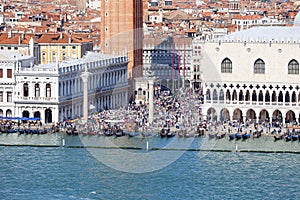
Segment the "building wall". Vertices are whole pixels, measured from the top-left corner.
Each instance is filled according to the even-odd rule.
[[[203,112],[206,117],[211,118],[213,113],[216,117],[216,119],[223,120],[225,115],[227,119],[244,120],[248,119],[257,120],[279,120],[283,122],[287,121],[295,121],[299,122],[300,111],[299,106],[300,101],[299,68],[297,74],[288,74],[288,63],[294,59],[299,63],[299,43],[286,41],[278,42],[254,42],[249,43],[228,41],[229,42],[208,42],[204,44],[203,58],[202,63],[203,79],[204,103]],[[232,61],[232,73],[221,73],[221,63],[226,57]],[[265,64],[265,73],[254,73],[254,63],[260,58]]]
[[[19,67],[17,71],[14,75],[12,82],[14,86],[13,91],[15,95],[13,99],[13,115],[19,117],[40,117],[43,123],[50,123],[69,118],[81,117],[83,113],[83,83],[80,77],[81,73],[86,70],[91,73],[88,84],[89,104],[96,107],[90,112],[94,112],[106,109],[114,109],[128,105],[128,79],[127,75],[128,65],[128,59],[126,56],[120,57],[111,57],[113,56],[104,57],[99,54],[90,53],[89,56],[73,61],[29,67]]]
[[[2,71],[2,76],[0,76],[0,116],[7,117],[11,117],[15,115],[14,108],[14,101],[13,103],[14,95],[14,76],[13,76],[10,78],[6,75],[8,75],[7,72],[8,70],[12,70],[12,75],[14,74],[15,70],[15,67],[16,63],[12,61],[4,61],[0,62],[0,71]]]

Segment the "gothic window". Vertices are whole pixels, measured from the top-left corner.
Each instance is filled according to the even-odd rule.
[[[257,59],[254,64],[254,73],[257,74],[264,74],[265,72],[265,64],[263,60],[261,59]]]
[[[299,74],[299,63],[295,60],[294,59],[290,61],[288,65],[288,74]]]
[[[224,73],[232,73],[232,61],[230,59],[226,58],[222,61],[221,66],[221,72]]]

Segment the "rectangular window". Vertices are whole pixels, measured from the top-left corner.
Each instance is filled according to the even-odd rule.
[[[7,102],[12,102],[12,92],[7,92]]]
[[[12,69],[7,69],[7,78],[12,78]]]
[[[3,78],[3,69],[0,69],[0,78]]]
[[[0,91],[0,102],[3,102],[3,91]]]

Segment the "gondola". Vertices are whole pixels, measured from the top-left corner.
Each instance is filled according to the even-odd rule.
[[[280,140],[282,140],[284,137],[284,135],[274,135],[274,139],[275,141]]]
[[[290,135],[286,135],[284,138],[285,141],[291,141],[292,140],[292,136]]]
[[[231,140],[235,139],[235,134],[230,134],[229,136],[229,140]]]
[[[297,141],[299,136],[297,135],[291,135],[292,139],[291,137],[292,141]]]
[[[251,137],[251,133],[246,133],[242,135],[242,138],[245,140]]]
[[[165,129],[162,129],[160,132],[160,136],[162,137],[166,137],[167,134]]]
[[[235,139],[238,140],[242,138],[242,135],[238,134],[240,133],[235,133]]]
[[[226,133],[221,133],[223,134],[219,134],[215,137],[218,139],[224,138],[226,135]]]

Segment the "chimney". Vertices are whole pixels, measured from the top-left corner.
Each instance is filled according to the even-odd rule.
[[[12,30],[10,29],[8,33],[8,38],[12,38]]]
[[[64,38],[63,37],[63,33],[61,31],[60,33],[60,39]]]
[[[72,39],[70,34],[69,39],[69,44],[73,43],[72,42]]]

